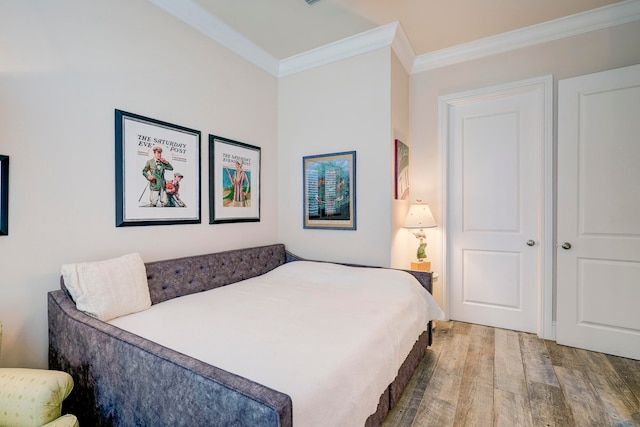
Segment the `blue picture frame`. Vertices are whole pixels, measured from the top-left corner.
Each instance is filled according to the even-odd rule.
[[[348,151],[328,154],[303,156],[303,229],[357,230],[356,211],[356,151]]]

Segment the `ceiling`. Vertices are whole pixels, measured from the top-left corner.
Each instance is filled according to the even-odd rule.
[[[304,0],[194,0],[205,13],[209,13],[243,35],[275,58],[281,60],[342,39],[397,21],[403,29],[415,54],[420,55],[483,38],[575,14],[622,1],[618,0],[386,0],[320,0],[310,7]]]

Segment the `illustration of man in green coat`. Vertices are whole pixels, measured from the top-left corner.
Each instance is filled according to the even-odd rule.
[[[142,170],[143,176],[149,181],[148,185],[150,192],[150,207],[157,207],[159,202],[162,207],[167,205],[166,183],[164,174],[166,170],[173,170],[173,167],[162,155],[163,148],[157,145],[153,147],[153,158],[149,159]]]

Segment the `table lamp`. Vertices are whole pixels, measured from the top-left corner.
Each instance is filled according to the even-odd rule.
[[[419,244],[416,255],[418,262],[412,262],[411,267],[413,269],[430,271],[430,262],[424,260],[427,258],[425,251],[427,244],[424,240],[426,235],[423,229],[428,228],[436,227],[437,225],[434,219],[428,204],[422,204],[418,199],[418,203],[411,205],[405,220],[404,228],[415,229],[418,230],[413,232],[414,236],[419,239]]]

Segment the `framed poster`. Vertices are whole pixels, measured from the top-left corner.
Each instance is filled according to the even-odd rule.
[[[395,199],[407,200],[409,196],[409,147],[396,138],[395,143]]]
[[[209,154],[210,158],[209,175],[210,199],[210,224],[241,222],[260,222],[260,188],[261,148],[244,143],[213,135],[209,135]]]
[[[201,132],[115,109],[115,153],[116,175],[116,226],[132,226],[200,223],[200,183],[201,179],[200,152]]]
[[[8,235],[8,194],[9,186],[8,188],[9,172],[9,156],[0,155],[0,236],[4,235]]]
[[[334,229],[345,230],[356,230],[356,151],[346,152],[303,157],[303,174],[304,228]]]

